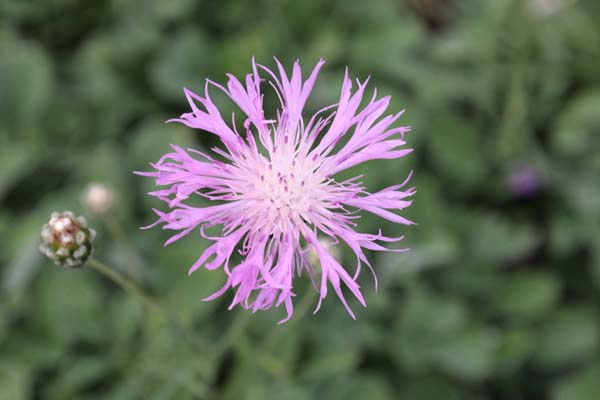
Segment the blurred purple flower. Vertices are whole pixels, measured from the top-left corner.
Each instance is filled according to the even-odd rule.
[[[293,277],[306,271],[320,295],[316,313],[331,286],[351,316],[355,318],[343,294],[343,284],[365,307],[365,301],[356,280],[363,264],[374,271],[362,250],[393,251],[376,242],[395,242],[403,238],[356,232],[357,211],[363,210],[395,223],[409,225],[413,223],[392,211],[410,206],[414,188],[403,189],[409,180],[373,193],[367,192],[360,182],[361,175],[340,182],[333,177],[340,172],[373,159],[397,159],[413,151],[405,148],[404,134],[411,129],[407,126],[391,128],[403,112],[382,117],[391,101],[389,96],[377,99],[376,89],[367,105],[359,110],[368,80],[358,82],[355,92],[346,71],[339,102],[319,110],[306,124],[301,114],[324,61],[318,63],[308,78],[303,83],[299,62],[295,63],[290,78],[276,59],[279,74],[253,62],[252,72],[246,76],[245,85],[228,73],[227,88],[207,80],[204,96],[183,89],[192,111],[172,120],[217,135],[225,148],[212,149],[222,160],[192,149],[185,150],[173,145],[173,150],[152,165],[156,171],[138,173],[155,178],[157,186],[166,187],[149,193],[168,204],[169,212],[154,210],[160,218],[152,226],[162,223],[164,229],[179,231],[164,244],[172,243],[197,228],[204,237],[214,242],[189,269],[190,274],[201,267],[211,270],[223,267],[228,279],[223,287],[205,300],[215,299],[232,287],[236,290],[230,309],[236,305],[256,311],[284,305],[288,314],[281,322],[287,321],[293,314]],[[234,124],[226,124],[209,95],[209,84],[225,92],[247,116],[241,134]],[[265,72],[281,104],[275,120],[265,119],[259,71]],[[356,269],[352,274],[344,268],[321,239],[324,234],[333,246],[343,241],[356,255]],[[183,202],[195,195],[203,196],[215,203],[206,207],[195,207]],[[244,260],[233,267],[229,266],[230,257],[237,247]],[[205,228],[221,225],[219,236],[207,236]],[[319,265],[309,262],[308,252],[315,254]]]
[[[522,165],[512,169],[507,179],[509,189],[514,196],[519,197],[529,197],[537,193],[542,188],[542,180],[538,171],[534,168],[528,165]]]

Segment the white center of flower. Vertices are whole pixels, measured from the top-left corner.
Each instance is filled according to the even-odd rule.
[[[310,223],[310,210],[314,205],[322,186],[323,179],[314,173],[314,165],[305,162],[300,164],[295,160],[286,159],[282,157],[269,161],[263,158],[254,165],[255,172],[250,174],[244,197],[246,201],[248,217],[254,223],[256,227],[269,234],[286,231],[291,227],[304,221]]]

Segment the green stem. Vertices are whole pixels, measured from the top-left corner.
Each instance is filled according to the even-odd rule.
[[[146,306],[150,309],[157,311],[168,321],[172,324],[181,335],[188,340],[193,347],[205,349],[209,348],[208,344],[200,342],[199,338],[192,334],[188,328],[175,313],[169,310],[161,303],[154,298],[148,295],[136,282],[114,269],[99,261],[92,258],[88,261],[88,265],[95,270],[121,287],[127,292],[138,298]]]
[[[110,267],[99,261],[92,258],[92,259],[88,261],[88,265],[121,287],[126,291],[138,298],[149,308],[161,311],[164,311],[162,305],[148,295],[132,280]]]

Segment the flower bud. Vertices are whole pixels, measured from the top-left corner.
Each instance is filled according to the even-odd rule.
[[[515,167],[511,170],[507,178],[507,182],[509,190],[515,197],[524,198],[532,197],[540,191],[543,187],[544,183],[541,175],[536,168],[529,165],[523,165]]]
[[[88,260],[92,253],[93,249],[92,243],[95,237],[95,231],[87,227],[87,222],[83,216],[76,217],[71,211],[66,211],[62,213],[53,212],[48,223],[44,225],[41,232],[42,242],[39,247],[40,251],[57,265],[72,268],[79,268]]]
[[[102,183],[96,182],[91,182],[85,189],[81,197],[82,204],[88,209],[90,213],[98,215],[104,214],[112,209],[114,202],[114,191],[108,186]]]

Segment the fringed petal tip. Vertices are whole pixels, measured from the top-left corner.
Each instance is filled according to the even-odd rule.
[[[293,315],[291,314],[287,315],[286,316],[286,317],[281,320],[277,322],[277,325],[281,325],[287,322],[291,319]]]
[[[154,227],[163,222],[164,222],[162,218],[159,218],[154,222],[149,225],[140,227],[141,230],[145,230],[150,229]]]

